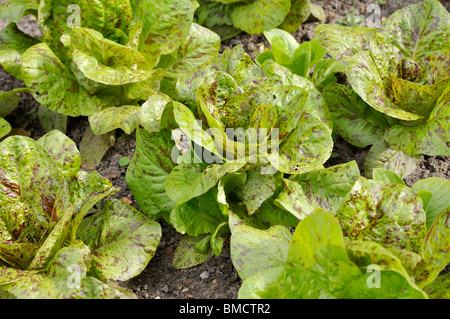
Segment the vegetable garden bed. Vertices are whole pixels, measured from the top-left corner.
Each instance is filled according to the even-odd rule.
[[[328,291],[316,274],[328,261],[322,252],[332,255],[346,274],[328,293],[339,298],[395,298],[448,297],[450,282],[448,274],[449,252],[448,206],[449,160],[448,120],[449,3],[445,9],[435,1],[427,1],[427,10],[436,14],[437,34],[418,5],[409,21],[428,26],[433,40],[408,51],[409,45],[381,40],[404,26],[391,14],[421,1],[312,1],[323,9],[323,22],[320,11],[292,30],[292,38],[279,31],[237,34],[236,26],[249,27],[238,23],[231,28],[205,18],[209,11],[196,11],[203,23],[228,38],[217,44],[217,36],[199,26],[191,28],[190,38],[173,54],[169,44],[161,44],[167,54],[158,65],[166,70],[165,78],[147,57],[155,55],[153,46],[139,39],[139,30],[125,34],[126,10],[117,15],[115,33],[108,33],[106,23],[95,31],[78,27],[64,45],[72,49],[71,61],[60,61],[54,71],[58,72],[68,65],[77,66],[44,83],[47,73],[35,65],[51,62],[64,47],[52,42],[51,27],[63,28],[56,9],[41,9],[49,27],[46,41],[23,55],[21,68],[0,54],[0,93],[16,89],[17,95],[0,100],[0,107],[18,104],[11,113],[1,112],[16,139],[2,145],[2,186],[8,186],[3,173],[10,164],[6,158],[21,158],[19,150],[29,150],[41,165],[30,162],[24,166],[48,170],[43,173],[68,188],[68,199],[53,222],[72,218],[64,212],[75,206],[74,214],[90,216],[79,226],[78,240],[55,254],[39,248],[36,256],[9,259],[0,253],[0,266],[5,263],[0,281],[0,297],[26,297],[31,285],[41,285],[43,293],[31,297],[44,298],[46,281],[30,276],[28,284],[13,286],[17,269],[44,270],[54,277],[74,274],[66,266],[83,263],[84,254],[94,256],[83,287],[95,286],[98,292],[88,297],[128,297],[119,287],[127,288],[138,298],[268,298],[325,297],[316,291]],[[266,175],[240,164],[193,163],[176,165],[169,158],[174,150],[183,156],[186,136],[216,156],[218,150],[194,134],[199,129],[188,124],[200,117],[205,128],[224,128],[278,127],[286,156],[276,163],[280,174]],[[401,65],[405,75],[415,68],[422,56],[429,74],[419,74],[435,86],[423,94],[413,87],[388,102],[378,103],[379,95],[371,94],[387,82],[367,84],[363,81]],[[363,286],[368,276],[364,270],[371,264],[380,264],[384,275],[401,288],[372,295]],[[378,38],[366,32],[341,31],[367,24],[369,4],[380,4],[381,22],[386,31]],[[34,37],[41,35],[36,20],[27,16],[18,27]],[[211,109],[210,102],[230,107],[229,120],[218,121]],[[296,278],[295,289],[278,289],[283,277]],[[67,289],[65,280],[59,296],[83,296],[86,292]],[[205,51],[190,64],[189,49],[198,46]],[[176,150],[170,136],[170,129],[182,128]],[[350,282],[357,282],[350,296],[338,288]],[[95,99],[118,104],[98,111]],[[380,57],[372,74],[367,53]],[[122,69],[111,75],[108,68],[112,59]],[[125,243],[115,251],[108,252],[107,242]],[[31,191],[53,194],[53,189],[30,186]],[[167,95],[153,94],[160,80]],[[371,204],[378,223],[363,223],[370,219]],[[144,21],[145,8],[131,8]],[[246,101],[256,113],[241,113]],[[317,284],[315,288],[301,286],[304,279]],[[213,62],[201,56],[220,52]],[[93,73],[90,55],[95,56],[97,68]],[[299,140],[305,145],[299,153],[294,151]],[[56,128],[64,131],[66,136],[48,132]],[[66,154],[72,144],[81,152]],[[68,94],[72,85],[78,85],[76,95]],[[37,143],[26,142],[17,136],[31,137]],[[340,108],[349,110],[356,105],[351,118]],[[324,193],[308,189],[319,184]],[[23,45],[34,39],[21,35]],[[8,28],[6,20],[0,20],[0,29]],[[73,83],[57,84],[67,76]],[[177,43],[180,34],[165,40]],[[428,135],[421,144],[414,137]],[[8,40],[0,35],[0,48]],[[114,224],[114,218],[123,218],[122,224]],[[283,108],[283,118],[273,118]],[[41,181],[33,179],[31,185],[40,185]],[[400,126],[408,121],[420,124]],[[113,53],[102,55],[100,48]],[[358,242],[371,239],[367,246]],[[181,73],[184,79],[175,87]],[[60,164],[51,169],[52,160]],[[443,54],[428,54],[442,49]],[[140,108],[140,117],[132,116]],[[44,84],[46,94],[38,89]],[[109,282],[107,289],[99,282]],[[303,51],[296,49],[304,42]]]

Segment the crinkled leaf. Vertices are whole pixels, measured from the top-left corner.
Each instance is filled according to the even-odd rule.
[[[401,177],[405,177],[411,174],[418,166],[422,159],[422,155],[416,155],[412,156],[407,153],[395,149],[383,140],[379,139],[370,149],[366,157],[364,164],[364,172],[366,177],[372,178],[372,173],[374,169],[379,168],[387,169],[394,172]]]
[[[158,223],[149,219],[133,207],[119,200],[106,200],[103,209],[97,214],[101,217],[94,215],[84,219],[80,226],[81,239],[84,241],[87,232],[89,241],[85,242],[91,249],[92,265],[91,271],[102,278],[122,281],[127,280],[139,274],[146,266],[155,253],[161,237],[161,228]]]
[[[148,98],[145,103],[141,105],[141,110],[140,123],[148,132],[152,133],[160,131],[161,122],[161,118],[167,104],[172,101],[169,96],[161,93],[155,93]]]
[[[431,156],[442,155],[446,156],[450,155],[450,97],[450,84],[444,91],[438,100],[434,109],[424,124],[417,126],[408,127],[399,124],[388,129],[385,133],[385,140],[390,143],[394,147],[402,151],[413,155],[418,154],[422,154]]]
[[[419,180],[410,188],[419,194],[420,191],[427,191],[432,194],[430,199],[425,206],[425,210],[427,215],[427,227],[429,228],[436,217],[444,210],[450,206],[450,199],[447,194],[450,194],[450,180],[442,178],[436,177],[431,177]]]
[[[21,68],[22,78],[25,84],[30,90],[36,100],[49,109],[56,112],[70,116],[89,115],[96,113],[101,109],[103,103],[98,97],[92,96],[82,87],[78,84],[76,79],[44,42],[33,46],[23,53],[21,57],[22,66]]]
[[[33,271],[21,270],[8,267],[0,267],[0,270],[2,275],[0,281],[0,296],[2,299],[9,295],[19,299],[57,299],[61,297],[60,293],[52,280],[44,275]]]
[[[348,60],[348,68],[347,70],[348,80],[355,92],[368,104],[376,110],[395,118],[410,121],[416,120],[421,118],[421,116],[403,109],[399,105],[395,104],[389,95],[385,86],[384,80],[378,71],[378,67],[373,60],[369,51],[360,51]]]
[[[142,34],[139,47],[139,51],[143,53],[150,58],[158,57],[162,55],[174,52],[181,44],[189,32],[193,21],[194,8],[191,0],[164,0],[156,2],[152,0],[141,0],[139,1],[133,1],[133,10],[136,17],[143,22]]]
[[[201,26],[195,23],[193,23],[187,37],[176,51],[169,56],[161,57],[167,60],[163,62],[166,75],[173,77],[177,77],[182,76],[191,70],[215,58],[219,54],[220,40],[218,35],[208,29]]]
[[[368,50],[369,48],[370,36],[376,29],[364,27],[357,27],[351,28],[343,26],[330,25],[326,24],[318,25],[315,30],[316,37],[321,45],[325,47],[330,55],[337,60],[347,65],[348,60],[356,53],[362,50]]]
[[[430,284],[425,287],[424,286],[424,290],[428,295],[430,299],[450,299],[450,272],[449,272],[444,275],[439,276]]]
[[[143,54],[129,47],[121,45],[113,41],[104,38],[101,33],[91,29],[76,27],[72,29],[71,38],[72,57],[73,61],[81,71],[87,78],[100,83],[111,85],[122,85],[127,83],[144,81],[151,76],[154,65],[146,59]]]
[[[288,228],[281,226],[274,226],[266,230],[257,229],[244,224],[236,227],[233,231],[231,238],[231,256],[233,264],[237,271],[240,277],[244,280],[259,272],[275,267],[284,266],[288,251],[292,235]]]
[[[164,184],[165,180],[172,170],[175,164],[171,161],[171,152],[174,144],[170,139],[170,132],[164,131],[157,133],[150,133],[144,130],[139,129],[136,133],[136,149],[132,159],[127,170],[126,177],[127,183],[142,211],[149,216],[153,216],[156,220],[162,214],[167,214],[172,210],[174,203],[168,196],[165,191]]]
[[[450,16],[448,12],[439,1],[433,0],[425,0],[420,3],[408,6],[402,9],[398,10],[382,23],[381,32],[397,47],[398,47],[405,56],[415,60],[427,52],[446,49],[450,48],[449,40],[450,26]]]
[[[21,136],[13,136],[2,141],[0,149],[0,174],[1,178],[0,193],[0,219],[2,223],[2,232],[1,243],[27,243],[40,245],[56,223],[61,219],[67,209],[69,202],[67,184],[56,163],[44,149],[32,139]]]
[[[347,163],[338,165],[323,169],[316,170],[306,173],[292,176],[291,179],[300,185],[309,203],[312,207],[318,207],[328,211],[335,211],[340,205],[345,195],[350,192],[354,184],[360,176],[359,168],[355,161],[352,161]]]
[[[249,3],[243,2],[237,3],[233,9],[231,16],[234,26],[250,34],[254,34],[261,33],[266,30],[269,30],[276,27],[281,24],[289,12],[291,5],[291,0],[277,0],[273,1],[263,0],[257,0]]]
[[[371,240],[379,243],[386,247],[393,247],[406,248],[410,250],[417,251],[426,235],[426,217],[422,202],[416,193],[409,188],[399,184],[386,183],[378,181],[370,180],[360,177],[353,187],[351,191],[345,196],[340,208],[336,212],[342,225],[343,232],[351,240]]]
[[[20,58],[23,53],[29,48],[36,44],[37,40],[19,30],[14,23],[9,23],[0,33],[0,63],[6,71],[16,78],[21,80],[21,74],[20,70],[21,66],[21,62]],[[4,13],[0,10],[0,16]],[[1,6],[6,3],[0,4],[0,5]],[[29,2],[28,0],[23,2]]]

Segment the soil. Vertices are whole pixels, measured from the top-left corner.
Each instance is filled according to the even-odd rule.
[[[188,269],[178,270],[172,264],[174,253],[182,236],[164,221],[160,221],[163,234],[155,255],[141,275],[119,284],[134,292],[141,299],[183,299],[187,298],[202,299],[235,299],[242,282],[232,264],[229,243],[225,244],[222,253],[218,256],[214,256],[202,264]],[[119,165],[120,158],[126,156],[131,158],[136,147],[135,134],[127,135],[120,131],[116,133],[116,144],[106,152],[100,164],[96,169],[100,174],[110,179],[115,187],[122,189],[112,197],[131,202],[134,207],[138,208],[133,196],[126,184],[125,176],[126,168]],[[36,139],[46,133],[37,117],[38,104],[30,94],[21,94],[21,100],[17,108],[7,119],[13,127],[14,134],[26,135]],[[324,23],[332,24],[340,22],[350,16],[366,15],[366,9],[369,4],[382,1],[356,1],[353,12],[353,0],[313,0],[313,2],[323,7],[326,15]],[[437,156],[433,157],[424,156],[418,168],[409,176],[404,179],[409,186],[419,179],[435,176],[450,179],[449,167],[450,157]],[[325,164],[329,166],[356,160],[363,174],[362,165],[369,149],[359,149],[348,144],[338,136],[335,141],[334,150],[335,156]],[[269,46],[263,35],[254,35],[242,34],[223,42],[221,52],[227,47],[241,46],[254,58],[259,50]],[[83,117],[69,119],[66,134],[79,145],[83,134],[88,125],[87,119]],[[293,34],[299,42],[310,41],[314,36],[314,29],[320,22],[310,20],[305,23]],[[407,5],[420,2],[419,0],[395,0],[381,5],[382,20],[396,10]],[[0,66],[0,92],[24,86],[22,82],[13,78]],[[26,16],[19,24],[19,28],[33,36],[40,35],[35,19]],[[441,2],[450,10],[450,2],[445,0]],[[7,23],[0,20],[0,31]]]

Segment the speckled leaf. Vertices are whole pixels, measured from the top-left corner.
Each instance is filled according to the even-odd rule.
[[[278,27],[282,29],[292,33],[298,30],[301,24],[307,20],[310,14],[311,10],[311,5],[309,0],[290,0],[291,4],[290,9],[288,13],[282,22]]]
[[[450,262],[450,254],[448,253],[450,249],[450,207],[447,207],[436,217],[431,226],[421,248],[421,252],[424,262],[416,272],[416,277],[421,287],[425,286],[431,283]]]
[[[49,264],[47,269],[48,275],[58,288],[64,298],[74,298],[76,295],[81,293],[81,281],[86,277],[86,273],[90,266],[90,250],[84,243],[78,240],[68,247],[65,247],[58,251],[53,260]]]
[[[417,252],[426,234],[426,216],[422,202],[417,194],[409,188],[405,186],[377,181],[370,180],[360,177],[351,190],[345,197],[340,207],[336,212],[342,225],[343,232],[351,240],[371,240],[379,243],[386,247],[393,247],[406,248]]]
[[[307,172],[316,169],[326,162],[330,156],[333,148],[333,143],[329,127],[308,112],[304,112],[298,120],[298,124],[295,128],[280,144],[279,153],[272,152],[268,158],[271,164],[280,171],[289,174],[298,174]]]
[[[244,224],[237,226],[233,231],[231,238],[231,256],[233,264],[237,271],[240,277],[244,280],[261,271],[275,267],[284,266],[288,251],[292,235],[288,228],[280,225],[273,226],[266,230],[257,229]]]
[[[93,216],[87,218],[81,223],[80,228],[82,230],[88,227],[88,233],[92,232],[89,242],[84,242],[91,248],[92,266],[91,271],[104,279],[120,280],[122,281],[127,280],[139,274],[147,265],[155,253],[161,237],[161,228],[158,223],[149,219],[133,207],[119,200],[107,200],[102,211]]]
[[[73,215],[73,207],[69,206],[63,213],[61,218],[46,237],[44,242],[41,244],[34,257],[27,269],[30,270],[43,270],[47,268],[49,262],[53,259],[55,255],[63,246],[68,237],[70,229],[71,220]]]
[[[34,45],[38,42],[37,40],[19,30],[14,23],[9,23],[0,33],[0,63],[6,71],[16,78],[21,80],[21,71],[20,73],[21,63],[20,58],[22,54],[29,48]]]
[[[354,184],[360,176],[359,168],[355,160],[347,163],[334,166],[327,168],[315,170],[307,173],[291,176],[291,180],[292,180],[301,185],[303,191],[308,200],[308,203],[313,207],[319,207],[327,211],[335,211],[340,205],[345,195],[350,192]]]
[[[54,130],[39,138],[37,141],[49,154],[54,160],[57,165],[61,170],[63,174],[67,179],[73,176],[78,172],[80,168],[81,160],[80,154],[74,141],[69,138],[58,130]]]
[[[101,109],[103,103],[98,97],[92,96],[82,87],[78,84],[76,79],[71,73],[55,55],[45,43],[41,43],[34,46],[25,51],[21,57],[22,64],[21,71],[23,80],[25,84],[30,90],[36,100],[50,110],[63,114],[71,116],[76,116],[83,115],[87,116],[95,113]]]
[[[376,110],[395,118],[410,121],[416,120],[421,118],[420,115],[404,110],[394,103],[392,99],[388,95],[387,88],[385,87],[385,83],[378,70],[378,68],[371,56],[370,51],[360,51],[349,59],[347,73],[349,82],[357,94],[367,103]]]
[[[81,167],[88,169],[94,169],[100,164],[101,160],[108,149],[112,147],[115,143],[115,131],[110,131],[104,134],[100,135],[95,135],[90,127],[87,127],[84,133],[81,141],[79,145],[81,156]]]
[[[218,225],[224,221],[224,217],[219,208],[216,201],[216,190],[211,190],[211,191],[190,200],[182,204],[175,205],[170,215],[170,224],[180,233],[195,236],[214,233]]]
[[[304,193],[301,185],[287,179],[283,179],[283,190],[274,201],[275,205],[279,206],[288,211],[300,220],[303,220],[306,216],[310,215],[314,208],[314,207],[310,205],[307,198]]]
[[[139,51],[144,53],[146,56],[151,58],[174,52],[181,44],[188,34],[193,21],[194,8],[191,0],[164,0],[156,2],[152,0],[136,0],[132,2],[135,16],[144,23],[140,42]]]
[[[252,170],[247,171],[247,178],[245,183],[239,186],[236,192],[237,196],[241,199],[247,208],[248,215],[252,215],[261,206],[263,202],[269,198],[274,194],[277,183],[277,175],[271,174],[262,174],[258,171]]]
[[[172,210],[174,203],[165,193],[164,184],[165,180],[175,165],[171,159],[171,153],[174,143],[170,138],[170,132],[164,131],[156,133],[150,133],[145,130],[138,129],[136,133],[136,149],[132,159],[128,167],[126,175],[127,184],[132,192],[139,206],[145,214],[152,218],[158,218],[162,215],[167,214]]]
[[[194,245],[204,238],[202,236],[196,237],[192,236],[184,235],[178,245],[176,250],[174,254],[173,264],[176,269],[186,269],[200,264],[206,261],[212,255],[212,251],[210,250],[206,253],[200,253],[194,250]]]
[[[401,177],[405,177],[411,174],[418,166],[422,159],[422,155],[410,155],[407,153],[395,149],[383,140],[379,139],[370,149],[364,162],[364,173],[367,178],[372,178],[372,173],[374,169],[379,168],[387,169],[394,172]]]
[[[0,139],[7,135],[11,130],[12,128],[10,124],[4,119],[0,117]]]
[[[234,26],[250,34],[256,34],[261,33],[266,30],[269,30],[276,27],[281,24],[289,12],[291,5],[291,0],[258,0],[249,3],[243,2],[237,3],[231,14],[232,21]]]
[[[383,138],[385,129],[389,126],[383,114],[375,110],[362,100],[358,94],[350,88],[341,84],[335,83],[327,86],[323,89],[322,93],[328,105],[332,118],[335,132],[339,134],[346,141],[351,144],[361,148],[371,145]]]
[[[422,154],[431,156],[442,155],[446,156],[450,155],[450,84],[444,91],[436,103],[435,107],[428,118],[425,123],[419,126],[409,127],[398,125],[388,129],[385,134],[385,140],[390,143],[393,147],[402,151],[413,155],[418,154]]]
[[[151,76],[154,63],[146,59],[143,54],[129,47],[121,45],[113,41],[104,38],[101,33],[91,29],[76,27],[72,29],[71,40],[72,57],[73,61],[81,71],[87,78],[100,83],[111,85],[122,85],[127,83],[144,81]]]
[[[0,299],[11,297],[11,295],[18,299],[57,299],[61,298],[61,294],[52,280],[44,275],[33,271],[21,270],[8,267],[0,267],[0,270],[2,275],[0,279]]]
[[[446,79],[430,85],[415,83],[399,78],[393,74],[392,77],[392,87],[394,100],[399,107],[412,113],[414,113],[426,118],[435,106],[438,99],[442,93],[446,86],[450,85],[450,76]],[[430,70],[428,71],[431,73],[435,73]]]
[[[9,0],[0,4],[0,18],[8,21],[17,23],[20,22],[23,17],[33,11],[37,11],[39,4],[39,0]]]
[[[168,176],[165,181],[165,189],[168,196],[174,201],[179,204],[186,202],[191,199],[201,195],[205,193],[217,184],[218,180],[223,176],[228,173],[234,172],[243,167],[246,163],[235,163],[213,164],[209,165],[192,163],[188,164],[184,163],[176,166]]]
[[[30,91],[26,88],[17,88],[10,91],[4,92],[0,92],[0,117],[5,117],[11,113],[17,106],[22,98],[16,94],[21,93],[25,93]]]
[[[175,53],[168,57],[161,57],[167,59],[164,64],[165,74],[171,77],[177,77],[182,76],[191,70],[215,58],[219,54],[220,41],[220,37],[215,33],[210,30],[195,23],[193,23],[187,37]]]
[[[28,244],[42,245],[42,240],[62,217],[68,206],[68,192],[67,185],[55,162],[45,150],[32,139],[21,136],[13,136],[4,140],[0,145],[0,174],[1,178],[0,197],[0,223],[2,231],[1,244],[18,244],[17,249],[12,253],[8,247],[0,247],[2,259],[9,262],[4,253],[13,259],[12,263],[21,265],[21,268],[28,268],[30,254],[20,252],[22,243],[25,249],[29,249]]]
[[[421,55],[431,51],[450,49],[449,39],[450,29],[450,15],[441,3],[436,0],[426,0],[420,3],[408,6],[395,12],[382,24],[381,31],[395,46],[399,48],[404,55],[414,60],[418,59]]]
[[[444,275],[438,276],[433,282],[425,287],[424,286],[424,290],[428,295],[430,299],[450,299],[450,272],[448,272]]]
[[[197,106],[200,114],[206,121],[210,128],[216,128],[223,131],[227,126],[246,127],[246,119],[248,122],[248,114],[243,114],[243,110],[229,108],[225,106],[229,99],[243,92],[243,89],[238,84],[232,76],[224,72],[219,71],[207,74],[203,79],[197,90]],[[230,121],[229,117],[239,120],[244,123],[235,124],[234,121],[229,123],[224,123],[225,120]]]
[[[139,127],[140,121],[140,115],[141,109],[139,106],[129,105],[124,105],[119,107],[110,107],[106,108],[99,112],[89,117],[89,123],[92,130],[94,134],[99,135],[105,134],[116,129],[121,129],[127,134],[131,134],[135,129]]]
[[[418,193],[424,190],[430,192],[432,196],[425,207],[425,209],[427,216],[427,227],[430,228],[432,223],[439,214],[440,213],[447,208],[450,207],[450,199],[448,195],[450,192],[450,180],[444,178],[434,177],[430,177],[428,178],[419,180],[413,185],[412,185],[411,189]]]
[[[325,47],[330,55],[337,60],[347,65],[348,60],[356,53],[362,50],[368,50],[369,48],[370,36],[376,29],[364,27],[355,27],[351,28],[343,26],[330,25],[326,24],[318,25],[315,30],[316,37],[321,45]]]
[[[152,133],[160,131],[161,118],[165,108],[167,104],[172,101],[170,97],[164,94],[160,93],[155,93],[148,98],[145,103],[141,105],[141,110],[140,123],[148,132]]]

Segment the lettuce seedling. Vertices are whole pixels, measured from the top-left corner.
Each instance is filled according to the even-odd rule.
[[[158,223],[149,219],[132,207],[119,200],[105,200],[103,207],[99,206],[100,200],[117,192],[108,179],[102,177],[95,171],[89,173],[79,170],[81,159],[75,143],[59,131],[55,130],[48,133],[36,141],[30,138],[21,136],[11,136],[0,142],[0,296],[22,298],[116,298],[131,297],[132,293],[108,285],[107,280],[127,280],[139,274],[146,266],[154,254],[161,236],[161,229]]]
[[[249,218],[256,223],[280,223],[294,225],[296,220],[285,211],[276,207],[271,198],[283,188],[280,182],[283,174],[300,174],[319,168],[330,156],[332,149],[331,124],[323,98],[311,82],[294,74],[272,61],[260,69],[239,46],[231,50],[227,50],[213,61],[195,69],[177,82],[177,101],[162,94],[153,95],[142,107],[142,130],[138,130],[136,150],[127,171],[127,182],[142,210],[152,216],[163,217],[180,232],[187,235],[176,256],[177,266],[182,267],[204,260],[204,256],[212,252],[219,255],[224,239],[229,233],[229,219],[231,214],[234,220]],[[190,246],[192,259],[187,260],[186,253]]]
[[[381,29],[319,25],[316,29],[316,35],[319,41],[335,59],[345,64],[347,77],[352,88],[337,84],[332,84],[324,89],[323,93],[331,110],[336,130],[348,142],[359,147],[375,144],[369,157],[374,161],[380,161],[385,156],[379,153],[379,149],[384,149],[381,153],[389,153],[390,148],[403,153],[399,156],[442,155],[450,155],[449,117],[450,71],[450,47],[448,39],[450,34],[450,16],[446,9],[437,0],[428,0],[400,9],[382,23]],[[368,177],[374,167],[380,167],[372,163],[368,163]]]
[[[207,27],[219,34],[222,40],[230,38],[244,31],[250,34],[257,34],[277,27],[285,30],[289,32],[293,32],[297,31],[301,24],[306,21],[311,12],[311,4],[309,0],[279,0],[275,1],[259,0],[251,2],[238,0],[212,0],[208,1],[200,0],[200,5],[196,12],[198,19],[198,23]],[[314,6],[315,12],[320,9]]]
[[[92,131],[98,135],[120,128],[129,135],[139,124],[140,104],[158,90],[165,90],[163,79],[176,79],[178,74],[203,63],[219,54],[220,38],[211,31],[193,23],[194,7],[191,0],[137,1],[122,0],[113,2],[104,0],[92,2],[80,1],[36,1],[28,2],[11,0],[0,5],[10,14],[4,16],[11,22],[0,34],[0,64],[14,76],[23,81],[34,97],[41,105],[51,111],[68,116],[88,116]],[[34,14],[38,20],[42,38],[31,38],[16,28],[16,23],[26,13]]]
[[[316,39],[299,44],[291,34],[281,29],[271,29],[273,30],[264,31],[264,35],[270,44],[272,49],[267,49],[256,57],[256,62],[261,66],[266,60],[271,59],[290,70],[295,74],[303,77],[313,82],[317,89],[321,90],[327,85],[331,83],[337,82],[336,73],[345,71],[344,65],[332,58],[325,58],[326,53],[326,49],[320,45]]]

